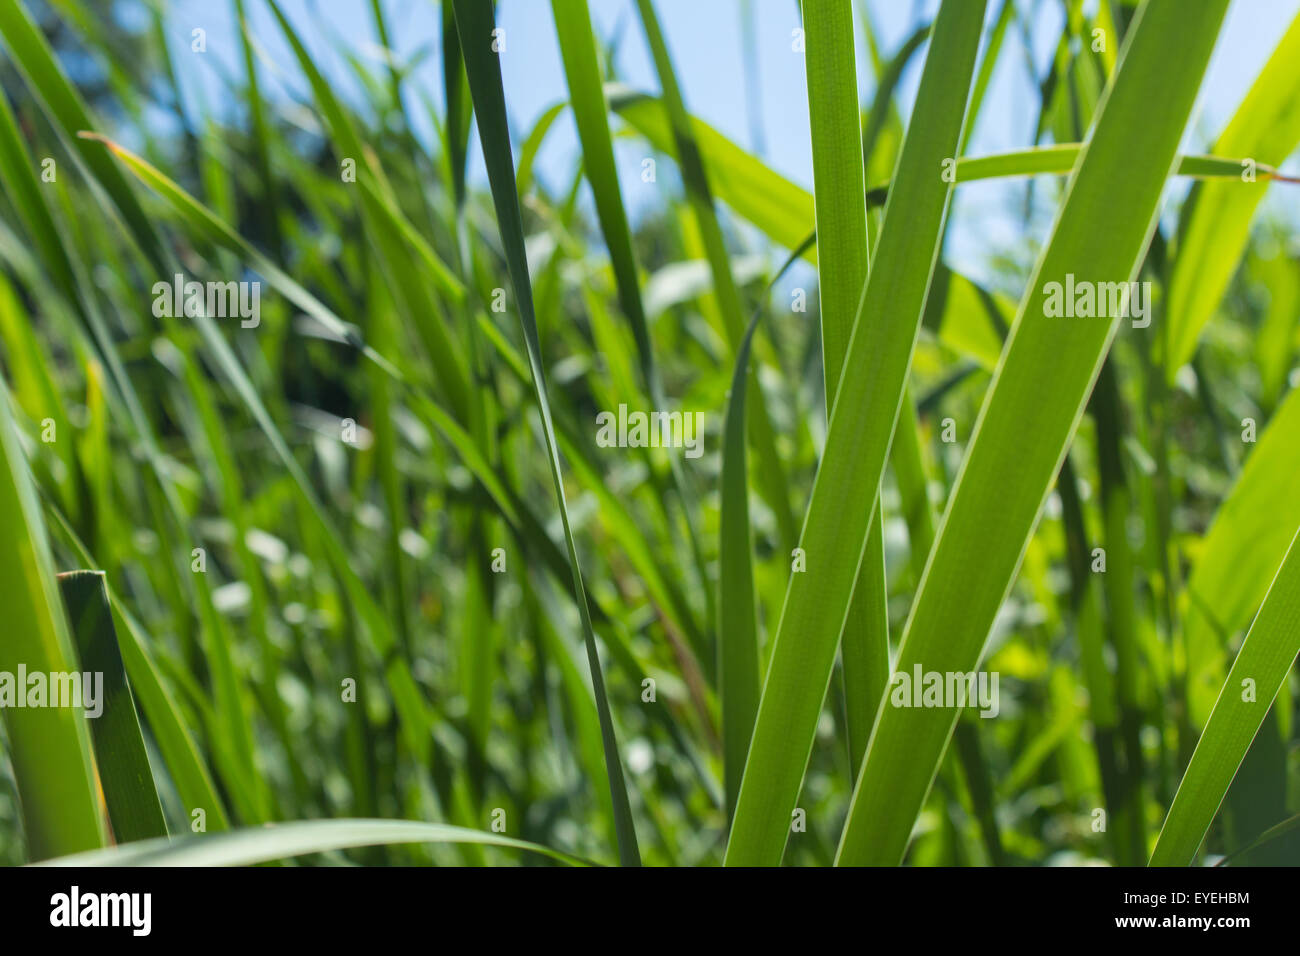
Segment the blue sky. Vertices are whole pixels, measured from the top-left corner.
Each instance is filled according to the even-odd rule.
[[[655,0],[689,109],[735,141],[754,149],[742,54],[742,0]],[[806,188],[811,186],[811,162],[802,56],[791,51],[791,30],[798,25],[796,0],[750,0],[756,13],[761,116],[768,163]],[[1229,117],[1300,6],[1300,0],[1234,0],[1221,35],[1185,148],[1205,151]],[[542,0],[499,0],[497,17],[507,39],[501,65],[513,130],[522,138],[546,109],[567,96],[549,2]],[[167,6],[166,29],[190,113],[231,106],[219,73],[242,74],[231,3],[212,0],[173,0]],[[378,67],[380,61],[368,0],[281,0],[282,7],[313,53],[321,70],[346,93],[357,89],[338,50],[347,46]],[[958,193],[947,258],[978,273],[990,254],[1008,251],[1024,238],[1017,212],[1022,187],[1008,182],[965,185]],[[1026,68],[1025,46],[1014,30],[1009,37],[968,151],[975,154],[1013,149],[1030,143],[1037,112],[1037,94]],[[383,0],[397,56],[406,59],[425,52],[406,103],[412,116],[422,117],[420,89],[442,109],[438,6],[431,0]],[[658,87],[633,0],[589,0],[597,31],[604,38],[620,34],[616,69],[630,86],[654,92]],[[306,99],[306,88],[277,25],[261,0],[248,0],[253,33],[269,72],[280,79],[267,90],[271,99],[287,101],[286,88]],[[884,54],[890,55],[920,21],[933,15],[938,0],[867,0]],[[539,176],[556,187],[570,179],[579,145],[567,113],[553,130],[538,160]],[[1061,29],[1061,3],[1040,0],[1027,51],[1041,74]],[[626,202],[634,212],[662,199],[637,176],[644,148],[627,143],[619,147]],[[1268,205],[1271,211],[1300,222],[1300,195],[1273,189]],[[906,114],[918,80],[922,57],[916,56],[902,84],[898,101]],[[865,39],[858,35],[859,88],[865,97],[871,88]],[[207,30],[208,53],[199,56],[190,51],[190,32],[196,26]],[[1194,15],[1196,0],[1188,0],[1189,15]],[[1033,0],[1017,0],[1027,10]]]

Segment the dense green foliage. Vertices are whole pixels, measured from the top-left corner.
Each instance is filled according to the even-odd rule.
[[[552,0],[567,97],[523,129],[501,74],[496,15],[486,0],[419,0],[441,33],[440,106],[417,84],[418,62],[365,60],[336,37],[338,62],[363,95],[345,97],[276,0],[232,0],[237,18],[263,8],[291,55],[274,63],[247,29],[234,37],[243,73],[222,78],[231,113],[183,111],[162,10],[136,35],[91,0],[0,0],[0,596],[0,671],[103,671],[105,712],[87,727],[75,709],[0,709],[0,863],[57,858],[119,863],[880,864],[1300,862],[1300,772],[1293,671],[1300,640],[1300,401],[1294,393],[1300,270],[1289,221],[1265,195],[1294,188],[1280,171],[1300,140],[1298,19],[1220,135],[1179,156],[1228,1],[1203,0],[1192,17],[1180,0],[942,0],[895,50],[881,50],[871,1],[807,0],[788,15],[808,82],[811,193],[695,117],[653,0],[630,2],[619,44],[642,44],[660,91],[629,90],[585,0]],[[1065,14],[1056,57],[1028,84],[1041,93],[1036,139],[1005,155],[964,156],[993,76],[1048,4]],[[1018,246],[988,250],[988,281],[954,271],[943,255],[963,190],[995,177],[1017,183],[1025,204]],[[917,672],[996,674],[991,720],[952,706],[900,707],[895,678]],[[610,444],[601,422],[623,410],[682,414],[684,448]],[[1052,288],[1142,282],[1125,316],[1062,313]],[[539,150],[569,112],[580,152],[559,188],[534,173]],[[627,189],[652,159],[654,206],[632,216]],[[290,75],[303,103],[266,96],[270,75]],[[366,5],[382,47],[391,29],[379,0]],[[175,281],[210,284],[195,299]]]

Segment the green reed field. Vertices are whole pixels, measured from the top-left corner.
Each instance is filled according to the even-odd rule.
[[[176,53],[215,42],[158,4],[0,0],[0,814],[0,861],[516,865],[1160,865],[1300,863],[1300,756],[1293,667],[1300,645],[1300,376],[1296,375],[1300,245],[1267,193],[1294,191],[1286,162],[1300,142],[1300,18],[1239,72],[1254,79],[1220,130],[1194,120],[1229,0],[951,0],[921,5],[902,44],[881,40],[877,2],[736,3],[736,28],[754,44],[756,18],[778,18],[806,82],[808,120],[779,131],[811,145],[812,191],[696,117],[654,0],[627,2],[616,32],[595,28],[587,0],[551,0],[567,95],[536,121],[515,111],[501,65],[530,41],[500,32],[487,0],[417,0],[439,42],[418,58],[358,56],[336,32],[327,70],[275,0],[230,0],[237,71],[219,76],[226,111],[182,111]],[[955,195],[996,177],[1017,187],[1015,251],[990,243],[986,277],[968,276],[944,255]],[[986,95],[1000,69],[1022,72],[1037,132],[1012,152],[972,156],[970,136],[999,104]],[[533,168],[548,136],[576,127],[578,150],[558,188]],[[1045,70],[1026,56],[1025,38],[1046,20],[1063,25]],[[652,62],[657,85],[634,89],[617,71],[621,48]],[[392,47],[389,4],[349,0],[365,11],[377,48]],[[654,184],[654,206],[632,216],[628,183]]]

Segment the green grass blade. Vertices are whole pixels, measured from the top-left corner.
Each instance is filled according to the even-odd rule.
[[[1227,678],[1181,782],[1151,856],[1151,866],[1190,865],[1272,703],[1300,651],[1300,548],[1296,548],[1296,533]]]
[[[1191,214],[1183,221],[1169,288],[1166,367],[1166,380],[1172,382],[1179,368],[1192,358],[1201,331],[1217,309],[1246,247],[1253,216],[1268,187],[1267,176],[1253,183],[1241,181],[1246,171],[1239,165],[1236,181],[1202,183],[1189,201]],[[1261,163],[1281,163],[1300,143],[1300,107],[1293,93],[1300,80],[1300,16],[1295,18],[1233,117],[1216,142],[1215,154],[1248,157]]]
[[[823,355],[828,413],[837,388],[868,269],[869,242],[865,198],[865,180],[857,97],[853,20],[851,6],[834,0],[803,0],[806,45],[805,55],[811,138]]]
[[[516,185],[518,194],[522,197],[527,195],[534,181],[534,167],[537,154],[556,121],[570,105],[568,101],[560,100],[552,105],[537,119],[532,130],[521,144],[517,162]]]
[[[116,595],[109,590],[109,600],[121,626],[115,629],[120,639],[118,645],[130,686],[137,696],[176,789],[187,810],[204,809],[208,831],[226,830],[230,826],[224,805],[217,793],[209,773],[149,650],[147,636]],[[80,562],[90,565],[97,563],[62,515],[54,511],[54,522]]]
[[[739,344],[723,426],[722,465],[720,500],[718,607],[718,690],[720,700],[727,817],[734,811],[758,707],[760,683],[760,672],[745,445],[745,407],[751,345],[757,325],[757,315]]]
[[[79,700],[74,706],[14,706],[17,694],[28,695],[28,681],[17,687],[19,668],[31,675],[81,672],[58,592],[49,541],[13,419],[8,392],[0,389],[0,580],[7,582],[4,637],[0,639],[0,670],[7,688],[0,688],[5,703],[0,709],[7,733],[9,757],[18,791],[29,859],[38,859],[100,847],[106,844],[100,805],[97,797],[89,733]]]
[[[24,412],[35,422],[51,416],[58,423],[70,421],[66,405],[58,391],[48,351],[42,346],[30,317],[23,307],[13,286],[8,280],[0,275],[0,341],[7,354],[9,367],[13,376],[13,393],[15,408]],[[70,480],[62,486],[64,506],[73,515],[79,517],[89,509],[89,492],[85,474],[72,442],[53,442],[51,450],[64,465]]]
[[[851,776],[856,777],[866,748],[881,694],[887,686],[890,670],[889,626],[887,600],[888,596],[882,519],[878,497],[869,527],[858,578],[841,635],[841,660],[844,685],[846,734]]]
[[[1066,143],[974,157],[964,157],[957,162],[956,179],[960,183],[1007,177],[1019,177],[1046,174],[1068,175],[1073,169],[1084,146],[1078,143]],[[1240,180],[1243,160],[1220,156],[1198,155],[1183,155],[1178,158],[1175,169],[1175,175],[1198,179]],[[1281,175],[1272,167],[1257,163],[1256,172],[1259,179],[1270,179]]]
[[[745,412],[749,362],[752,343],[763,310],[760,304],[740,343],[724,416],[721,470],[718,599],[718,683],[721,708],[726,806],[729,819],[735,807],[758,706],[762,670],[759,661],[745,441]],[[768,292],[802,254],[803,248],[796,248],[769,282]]]
[[[1138,612],[1135,596],[1134,550],[1128,536],[1132,496],[1124,467],[1122,447],[1123,436],[1122,401],[1114,359],[1108,359],[1100,372],[1089,408],[1095,424],[1101,507],[1107,565],[1103,586],[1106,600],[1108,632],[1115,655],[1115,678],[1122,744],[1125,760],[1121,797],[1125,806],[1124,819],[1129,827],[1124,837],[1125,859],[1138,863],[1148,855],[1145,818],[1144,756],[1141,735],[1144,717],[1138,638]]]
[[[952,157],[959,138],[982,25],[984,4],[947,0],[938,13],[914,112],[900,155],[871,271],[862,297],[831,416],[824,454],[818,469],[801,539],[808,561],[807,573],[792,573],[775,640],[725,862],[730,865],[775,865],[780,862],[833,666],[835,654],[866,544],[867,534],[946,217],[950,192],[941,175],[943,160]]]
[[[852,7],[836,0],[805,0],[803,11],[806,45],[805,56],[812,150],[825,398],[828,419],[841,375],[864,284],[867,279],[870,241],[865,198],[864,158],[884,121],[894,86],[912,52],[929,34],[919,30],[895,59],[879,82],[865,140],[859,126]],[[851,770],[856,773],[858,757],[864,750],[878,699],[888,678],[889,653],[883,541],[880,508],[876,502],[867,536],[868,542],[847,618],[843,624],[842,656]]]
[[[534,390],[541,417],[553,482],[567,545],[575,600],[581,616],[585,644],[601,724],[609,786],[615,807],[620,859],[624,865],[640,865],[636,835],[583,581],[569,517],[547,390],[527,263],[499,63],[492,48],[495,19],[491,5],[469,0],[454,0],[454,10],[499,227],[524,338]]]
[[[1134,280],[1155,224],[1159,201],[1227,4],[1206,4],[1203,17],[1189,18],[1178,2],[1151,0],[1140,10],[1121,57],[1121,65],[1099,111],[1095,129],[1067,189],[1065,202],[1026,293],[983,406],[905,629],[896,670],[967,673],[975,670],[995,615],[1012,584],[1037,516],[1063,459],[1119,319],[1048,318],[1044,286],[1073,274],[1088,281],[1119,282]],[[940,764],[959,712],[950,708],[899,708],[882,705],[836,857],[840,863],[895,865],[902,860],[913,825]]]
[[[471,131],[473,106],[454,16],[453,5],[449,0],[441,0],[441,37],[443,53],[443,85],[446,108],[446,135],[448,146],[448,159],[457,209],[463,205],[466,193],[465,183],[469,136]]]
[[[132,696],[126,676],[101,571],[77,571],[60,574],[58,580],[71,629],[78,645],[83,671],[102,675],[102,714],[92,723],[92,736],[98,768],[115,840],[120,843],[168,835]]]
[[[550,848],[497,834],[443,824],[401,820],[330,819],[292,822],[177,839],[154,839],[93,852],[65,856],[46,862],[48,866],[101,867],[148,866],[186,867],[247,866],[340,849],[407,843],[461,843],[518,849],[548,857],[562,863],[579,866],[590,865],[587,861]]]

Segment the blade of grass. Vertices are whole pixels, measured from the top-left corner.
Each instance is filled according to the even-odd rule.
[[[11,373],[14,379],[13,392],[16,406],[24,411],[36,422],[50,417],[57,423],[70,423],[65,404],[55,383],[48,354],[39,341],[33,324],[21,305],[15,290],[6,278],[0,275],[0,340],[5,348]],[[83,517],[89,523],[91,506],[88,483],[72,442],[55,442],[49,448],[66,467],[69,481],[62,489],[65,509],[75,517]]]
[[[7,581],[6,624],[0,644],[0,670],[7,676],[10,694],[28,696],[29,682],[15,686],[20,668],[29,674],[48,675],[80,671],[55,581],[53,559],[35,491],[13,419],[8,390],[0,390],[0,580]],[[29,859],[38,859],[105,846],[101,806],[97,798],[89,734],[79,701],[70,706],[0,706],[7,734],[9,756],[18,793]]]
[[[1121,65],[1099,111],[1094,131],[1067,188],[1065,202],[1027,290],[981,410],[905,630],[895,670],[968,673],[976,669],[995,614],[1011,587],[1039,511],[1067,449],[1108,346],[1119,325],[1119,319],[1048,318],[1043,286],[1074,274],[1091,281],[1129,281],[1135,277],[1155,224],[1159,200],[1227,5],[1221,0],[1205,6],[1202,17],[1190,18],[1176,1],[1150,0],[1141,9],[1121,55]],[[897,865],[904,856],[912,828],[940,764],[959,712],[954,708],[898,708],[882,705],[836,856],[839,863]]]
[[[71,301],[76,301],[76,285],[66,251],[59,238],[60,233],[40,192],[40,184],[6,97],[0,99],[0,181],[5,184],[7,194],[47,268],[61,289]]]
[[[448,147],[448,160],[457,210],[462,207],[466,196],[465,185],[468,145],[472,123],[473,105],[454,17],[453,4],[450,0],[441,0],[441,38],[443,53],[443,85],[446,108],[446,132]]]
[[[454,0],[454,10],[498,223],[526,347],[529,366],[546,442],[550,469],[566,541],[576,603],[579,611],[604,743],[608,782],[615,808],[620,860],[624,865],[639,865],[636,835],[577,552],[569,519],[559,458],[552,422],[528,270],[499,63],[492,48],[495,19],[491,5],[469,0]]]
[[[1272,258],[1256,260],[1257,274],[1261,283],[1269,289],[1268,310],[1260,327],[1255,341],[1255,363],[1259,370],[1260,382],[1260,401],[1264,408],[1272,412],[1283,393],[1295,354],[1295,333],[1297,316],[1300,316],[1300,264],[1280,249]]]
[[[641,297],[629,227],[618,182],[611,137],[606,120],[607,111],[587,0],[551,0],[572,108],[583,151],[583,169],[591,187],[602,232],[614,272],[620,305],[631,326],[647,390],[657,407],[663,407],[662,392]]]
[[[1100,581],[1096,582],[1090,567],[1091,548],[1089,543],[1078,480],[1071,458],[1067,453],[1060,467],[1057,479],[1057,491],[1061,504],[1061,520],[1066,541],[1066,563],[1069,573],[1069,611],[1073,618],[1075,640],[1079,650],[1079,666],[1087,693],[1093,732],[1092,748],[1095,754],[1105,810],[1110,817],[1107,833],[1116,862],[1120,865],[1137,865],[1139,860],[1126,858],[1129,847],[1124,841],[1130,822],[1122,797],[1117,744],[1119,715],[1110,673],[1105,663]]]
[[[925,120],[911,124],[904,139],[871,270],[860,303],[833,409],[825,449],[813,487],[801,542],[810,563],[808,573],[792,573],[773,648],[725,861],[729,865],[779,864],[834,663],[835,653],[859,569],[935,261],[951,192],[941,176],[943,160],[951,157],[959,138],[983,20],[984,3],[946,0],[937,16],[913,115]]]
[[[737,348],[736,363],[724,418],[720,499],[718,605],[718,655],[717,678],[721,712],[726,808],[729,821],[735,808],[759,699],[760,669],[745,445],[745,404],[751,344],[757,325],[757,314]]]
[[[1002,153],[960,158],[955,171],[957,182],[961,183],[1006,177],[1016,177],[1049,174],[1069,175],[1085,145],[1076,142],[1036,147]],[[1175,175],[1197,179],[1214,180],[1240,180],[1243,160],[1215,155],[1179,155],[1174,170]],[[1286,178],[1273,167],[1257,163],[1256,170],[1259,179]]]
[[[1151,855],[1150,866],[1175,866],[1190,865],[1275,697],[1300,652],[1300,548],[1296,547],[1297,531],[1243,643],[1186,770]]]
[[[1127,858],[1137,863],[1148,854],[1145,820],[1146,793],[1141,732],[1144,716],[1139,686],[1141,666],[1138,645],[1133,552],[1129,541],[1130,495],[1121,452],[1123,406],[1114,360],[1108,359],[1100,372],[1089,409],[1095,423],[1107,570],[1103,584],[1108,615],[1107,624],[1115,654],[1115,677],[1121,736],[1125,759],[1121,795],[1129,830],[1124,835]]]
[[[757,711],[762,671],[759,659],[745,445],[745,414],[749,359],[753,338],[763,311],[761,302],[740,341],[724,416],[720,500],[718,606],[718,684],[722,715],[722,733],[724,752],[724,781],[728,819],[734,810]],[[804,249],[796,248],[768,283],[768,292],[800,257]]]
[[[815,225],[818,250],[818,279],[826,412],[829,420],[867,274],[870,242],[865,197],[865,157],[875,136],[871,121],[883,125],[886,114],[881,104],[888,105],[894,84],[911,54],[928,35],[928,28],[917,32],[880,80],[866,134],[859,127],[852,6],[833,0],[805,0],[803,7],[806,71],[813,167]],[[889,676],[889,652],[883,538],[879,502],[877,498],[868,532],[866,549],[843,631],[841,649],[851,772],[856,774],[858,758],[864,750],[877,700]]]
[[[226,830],[229,825],[224,805],[218,796],[209,773],[152,656],[143,630],[122,604],[118,596],[108,589],[109,600],[121,626],[115,629],[119,637],[119,648],[130,685],[139,697],[142,710],[162,754],[164,763],[187,810],[204,809],[209,831]],[[66,542],[81,563],[91,565],[97,563],[61,513],[54,511],[54,521]]]
[[[799,247],[811,229],[814,221],[813,200],[810,193],[772,170],[751,154],[695,117],[689,117],[689,133],[696,146],[710,186],[721,200],[774,241],[788,249]],[[659,151],[675,156],[675,131],[666,100],[633,90],[622,84],[606,84],[606,96],[611,109]],[[811,248],[804,253],[809,260],[815,262],[817,252]]]
[[[101,571],[75,571],[58,575],[61,594],[78,647],[83,672],[102,675],[101,713],[91,726],[96,761],[115,840],[120,843],[168,835],[130,688],[126,677]]]
[[[406,843],[463,843],[526,850],[570,865],[585,866],[590,863],[552,848],[492,833],[443,824],[401,820],[336,819],[300,821],[176,839],[154,839],[93,852],[65,856],[46,862],[48,866],[97,867],[152,866],[184,867],[247,866],[340,849]]]

